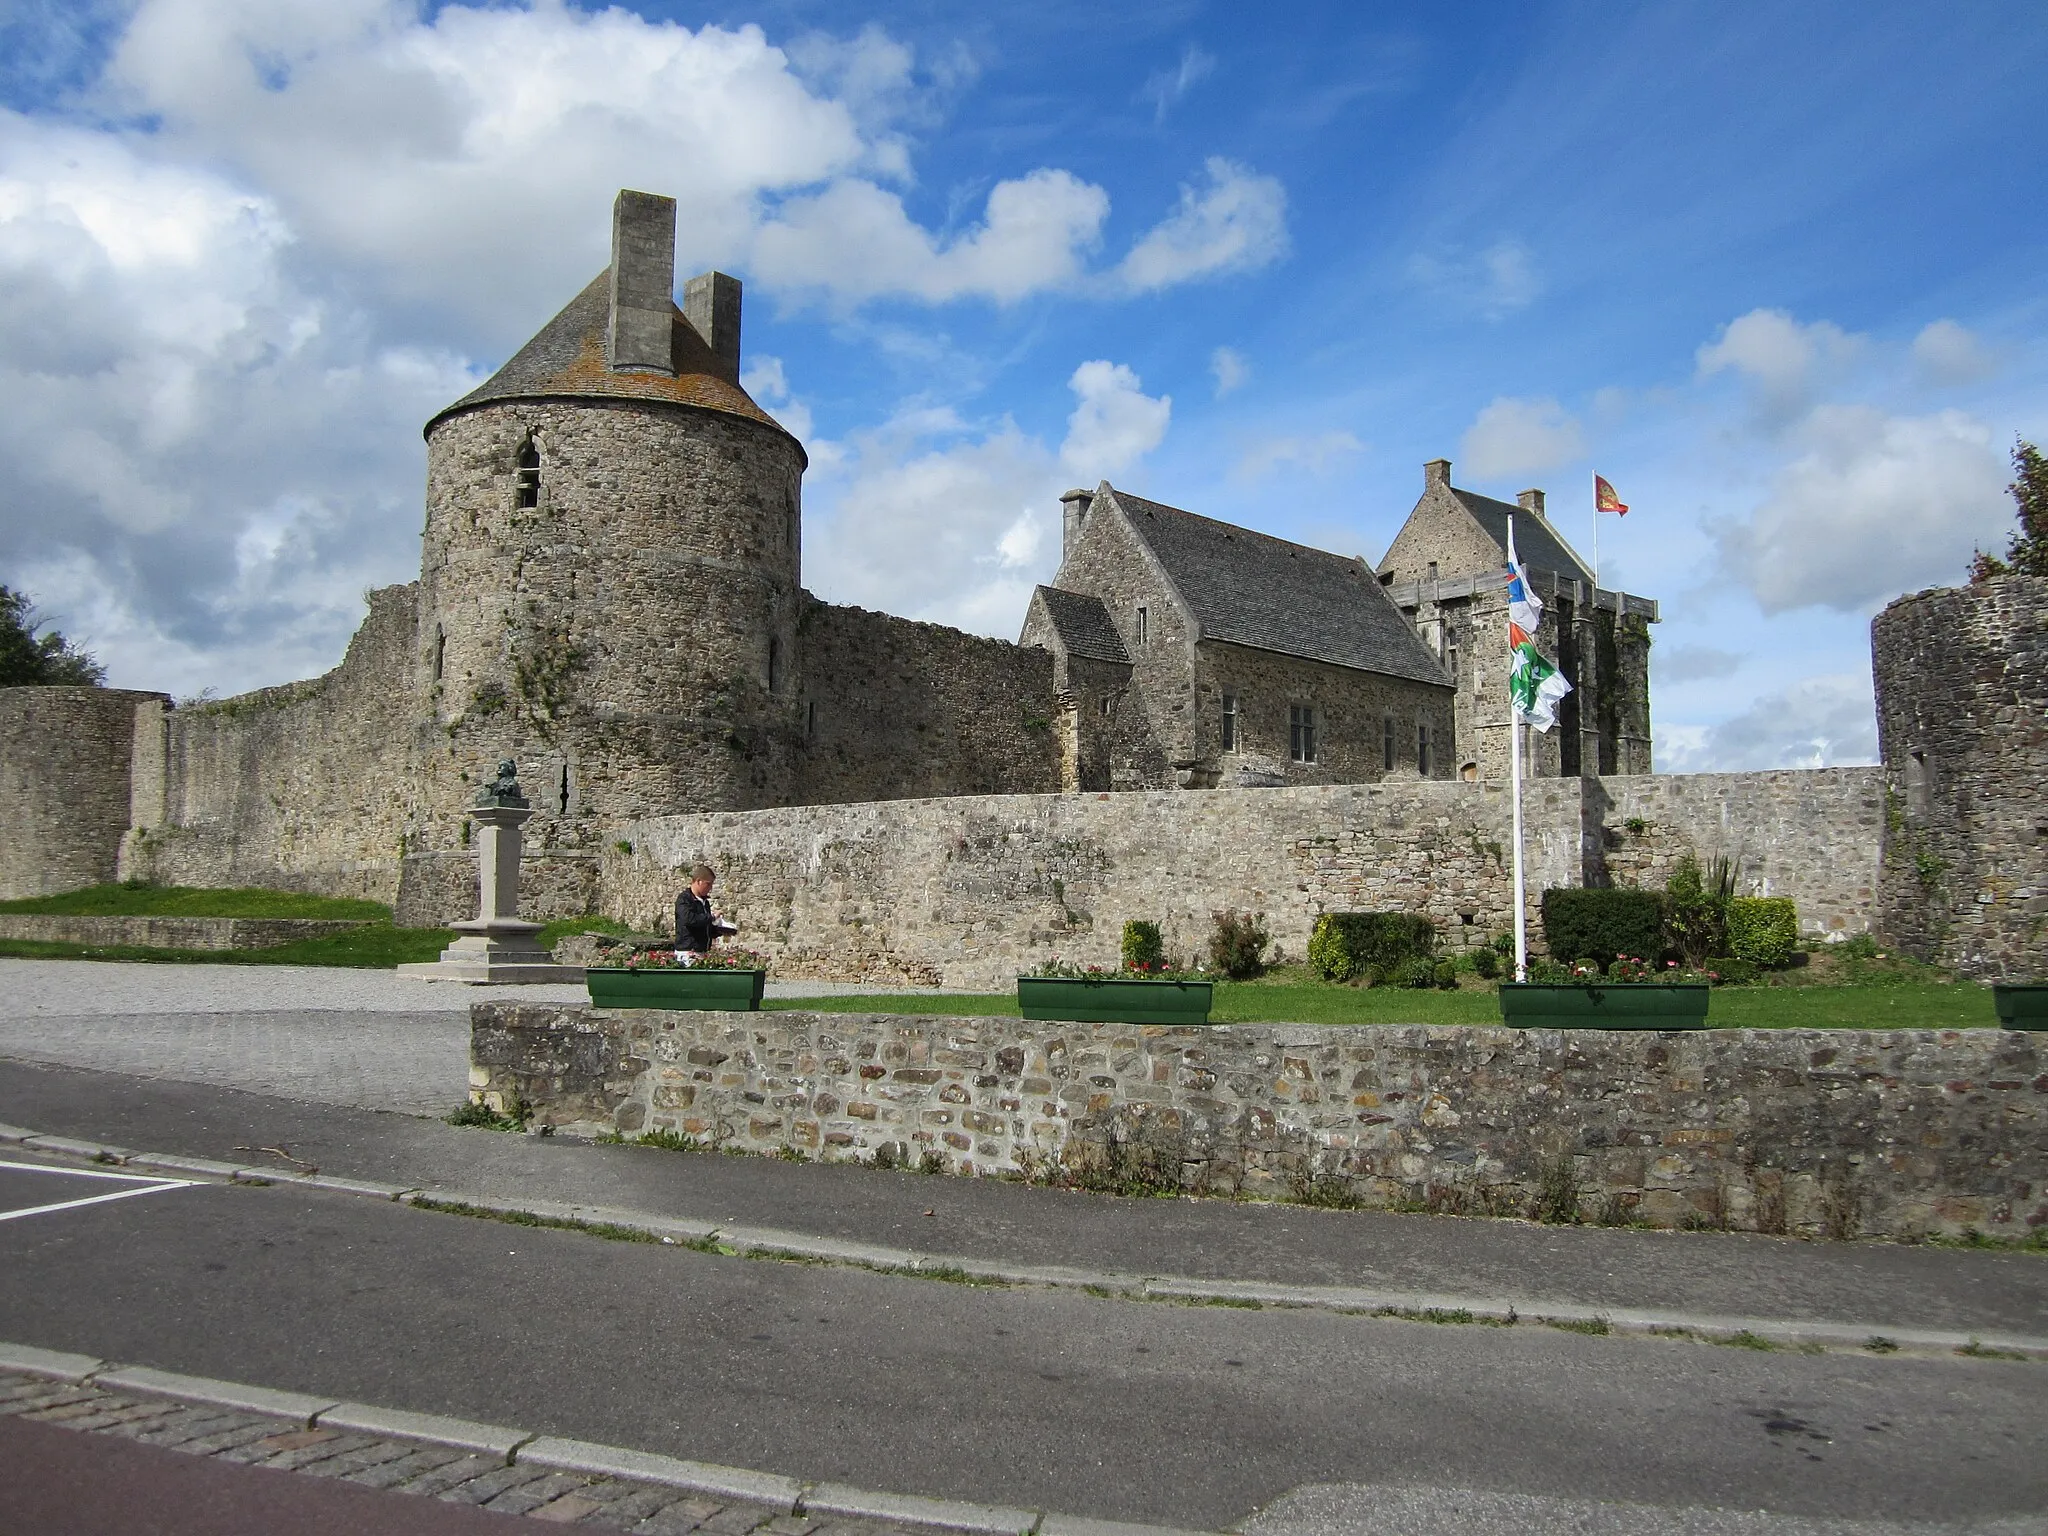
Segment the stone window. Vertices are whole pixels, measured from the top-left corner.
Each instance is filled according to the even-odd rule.
[[[442,680],[445,666],[446,637],[445,628],[437,623],[436,627],[432,669],[432,680],[437,683]]]
[[[522,444],[516,457],[516,507],[523,509],[538,508],[541,478],[541,464],[539,452],[532,438],[528,437]]]
[[[1235,751],[1238,746],[1238,699],[1234,693],[1223,693],[1221,708],[1221,746],[1223,751]]]
[[[1386,715],[1383,721],[1382,745],[1383,771],[1392,771],[1396,765],[1397,755],[1397,740],[1396,725],[1392,715]]]
[[[1289,736],[1291,761],[1310,764],[1317,762],[1317,723],[1315,711],[1312,706],[1292,705],[1290,709]]]
[[[1430,776],[1432,767],[1432,742],[1430,725],[1425,721],[1418,721],[1417,730],[1417,771],[1424,777]]]
[[[1135,641],[1138,646],[1144,646],[1148,643],[1149,633],[1149,615],[1147,605],[1137,605],[1135,612]]]
[[[1114,709],[1112,697],[1104,694],[1099,701],[1101,715],[1105,718],[1109,718],[1113,715]]]
[[[811,701],[806,704],[805,723],[805,733],[807,738],[815,738],[817,731],[817,706],[815,701]]]
[[[769,640],[768,655],[768,688],[771,694],[780,694],[782,682],[781,648],[779,638],[771,636]]]

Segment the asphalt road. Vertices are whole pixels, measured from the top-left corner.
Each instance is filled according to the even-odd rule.
[[[1383,1484],[1561,1501],[1608,1500],[1897,1522],[2029,1516],[2048,1509],[2048,1368],[2029,1363],[1761,1353],[1689,1343],[1587,1337],[1536,1327],[1439,1326],[1314,1313],[1136,1303],[747,1260],[451,1216],[322,1192],[210,1185],[0,1222],[0,1338],[197,1374],[442,1412],[822,1481],[1216,1529],[1305,1484]],[[16,1207],[72,1179],[21,1174],[0,1196]]]

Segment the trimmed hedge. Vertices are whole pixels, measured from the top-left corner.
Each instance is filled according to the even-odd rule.
[[[1787,966],[1798,945],[1799,929],[1795,903],[1790,898],[1751,897],[1733,899],[1729,905],[1727,924],[1730,951],[1733,956],[1761,968],[1776,969]]]
[[[1309,942],[1308,959],[1327,981],[1348,981],[1362,976],[1373,986],[1386,982],[1407,961],[1429,961],[1434,951],[1437,930],[1427,917],[1412,913],[1378,912],[1370,913],[1326,913],[1319,917]]]
[[[1664,947],[1664,902],[1659,892],[1629,889],[1550,888],[1543,893],[1540,913],[1550,958],[1566,965],[1583,960],[1596,961],[1604,971],[1619,954],[1656,962]]]

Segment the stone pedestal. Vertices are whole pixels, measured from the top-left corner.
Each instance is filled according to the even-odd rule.
[[[478,918],[451,925],[459,936],[434,963],[400,965],[397,972],[422,979],[458,981],[473,984],[502,984],[583,981],[585,973],[581,967],[561,965],[535,939],[541,925],[517,917],[522,826],[534,813],[530,807],[500,803],[475,806],[467,812],[476,828],[480,897]]]

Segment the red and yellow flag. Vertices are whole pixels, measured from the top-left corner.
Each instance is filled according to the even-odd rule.
[[[1630,507],[1620,501],[1614,489],[1608,481],[1596,474],[1594,478],[1595,502],[1596,512],[1607,512],[1625,516]]]

